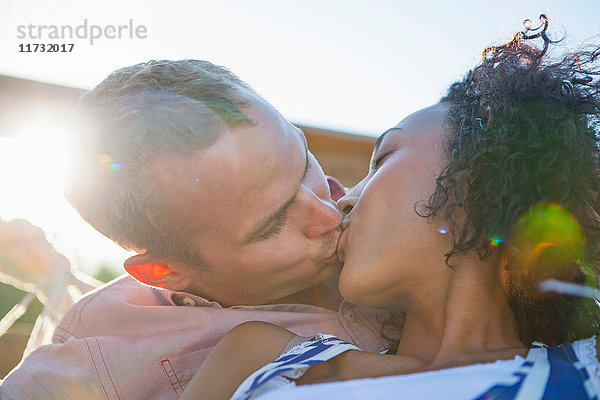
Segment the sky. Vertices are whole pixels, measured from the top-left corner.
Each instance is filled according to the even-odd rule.
[[[542,0],[490,2],[480,1],[288,0],[228,0],[164,1],[0,0],[0,74],[89,89],[96,85],[114,69],[152,59],[204,59],[227,67],[251,85],[289,120],[296,123],[354,133],[376,136],[412,112],[437,102],[448,86],[478,62],[481,52],[487,45],[502,43],[523,27],[522,22],[527,18],[535,20],[543,12],[550,18],[552,36],[564,37],[568,48],[600,33],[600,0]],[[60,140],[63,121],[25,121],[16,139],[1,139],[0,148],[0,183],[4,189],[0,201],[0,218],[26,217],[47,230],[52,240],[62,249],[72,249],[83,270],[90,272],[103,262],[119,266],[125,254],[82,222],[62,197],[62,161],[66,144]],[[74,45],[71,52],[19,53],[19,46],[36,43]],[[58,39],[49,36],[53,25],[66,34],[82,26],[79,37]],[[103,36],[91,41],[89,36],[103,29]],[[117,34],[119,25],[127,25],[118,39]],[[36,37],[41,26],[43,38]],[[131,26],[136,33],[130,37]]]

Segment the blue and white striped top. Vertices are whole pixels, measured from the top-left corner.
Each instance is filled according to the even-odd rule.
[[[559,346],[547,346],[536,342],[531,348],[526,359],[517,356],[513,359],[412,374],[301,386],[296,387],[294,382],[311,366],[330,359],[345,351],[358,348],[333,336],[320,334],[298,345],[281,355],[278,359],[255,372],[242,383],[232,398],[236,400],[256,399],[267,400],[284,399],[293,400],[320,399],[343,400],[391,398],[398,399],[417,399],[432,398],[489,400],[494,399],[511,400],[592,399],[599,400],[600,370],[595,348],[595,337]]]

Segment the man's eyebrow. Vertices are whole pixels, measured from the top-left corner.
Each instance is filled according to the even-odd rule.
[[[298,192],[297,189],[293,196],[287,201],[278,209],[255,229],[242,241],[242,245],[245,245],[258,239],[265,229],[271,225],[275,221],[285,212],[294,201]],[[300,178],[299,186],[303,182],[308,172],[310,164],[308,153],[308,145],[304,134],[301,130],[300,132],[302,136],[305,148],[305,157],[306,159],[304,171],[301,180]]]
[[[245,245],[254,241],[258,239],[265,230],[268,227],[282,215],[293,202],[296,196],[295,196],[289,200],[282,206],[273,214],[269,217],[262,223],[260,224],[258,228],[251,233],[242,241],[242,245]]]

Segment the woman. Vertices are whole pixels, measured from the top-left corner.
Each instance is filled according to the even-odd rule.
[[[189,398],[251,398],[264,394],[264,398],[359,398],[361,387],[369,387],[368,397],[375,398],[382,387],[401,398],[594,398],[600,391],[600,376],[595,337],[600,321],[600,311],[595,300],[554,293],[542,293],[538,286],[550,278],[597,287],[600,241],[600,84],[597,80],[600,49],[574,54],[553,65],[548,58],[547,18],[541,16],[542,26],[534,31],[528,26],[507,45],[485,49],[483,62],[459,82],[453,85],[441,102],[411,115],[377,139],[369,174],[338,203],[345,215],[337,253],[344,264],[339,283],[341,294],[353,303],[399,311],[406,315],[399,347],[384,355],[366,353],[333,337],[299,338],[285,329],[259,322],[244,324],[231,331],[214,350],[185,390]],[[307,386],[289,390],[296,385],[382,376],[395,377],[363,381],[361,386],[345,384]],[[529,44],[536,37],[544,41],[541,49]]]

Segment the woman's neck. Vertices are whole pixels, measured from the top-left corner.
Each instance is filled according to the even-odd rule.
[[[407,308],[404,328],[397,354],[418,359],[424,367],[433,369],[511,358],[518,354],[525,355],[527,350],[519,339],[518,330],[514,316],[508,304],[507,296],[499,274],[491,271],[495,269],[487,262],[482,262],[476,257],[468,258],[463,256],[460,260],[460,264],[448,270],[447,281],[434,289],[426,296],[419,295],[420,300],[414,302]]]

